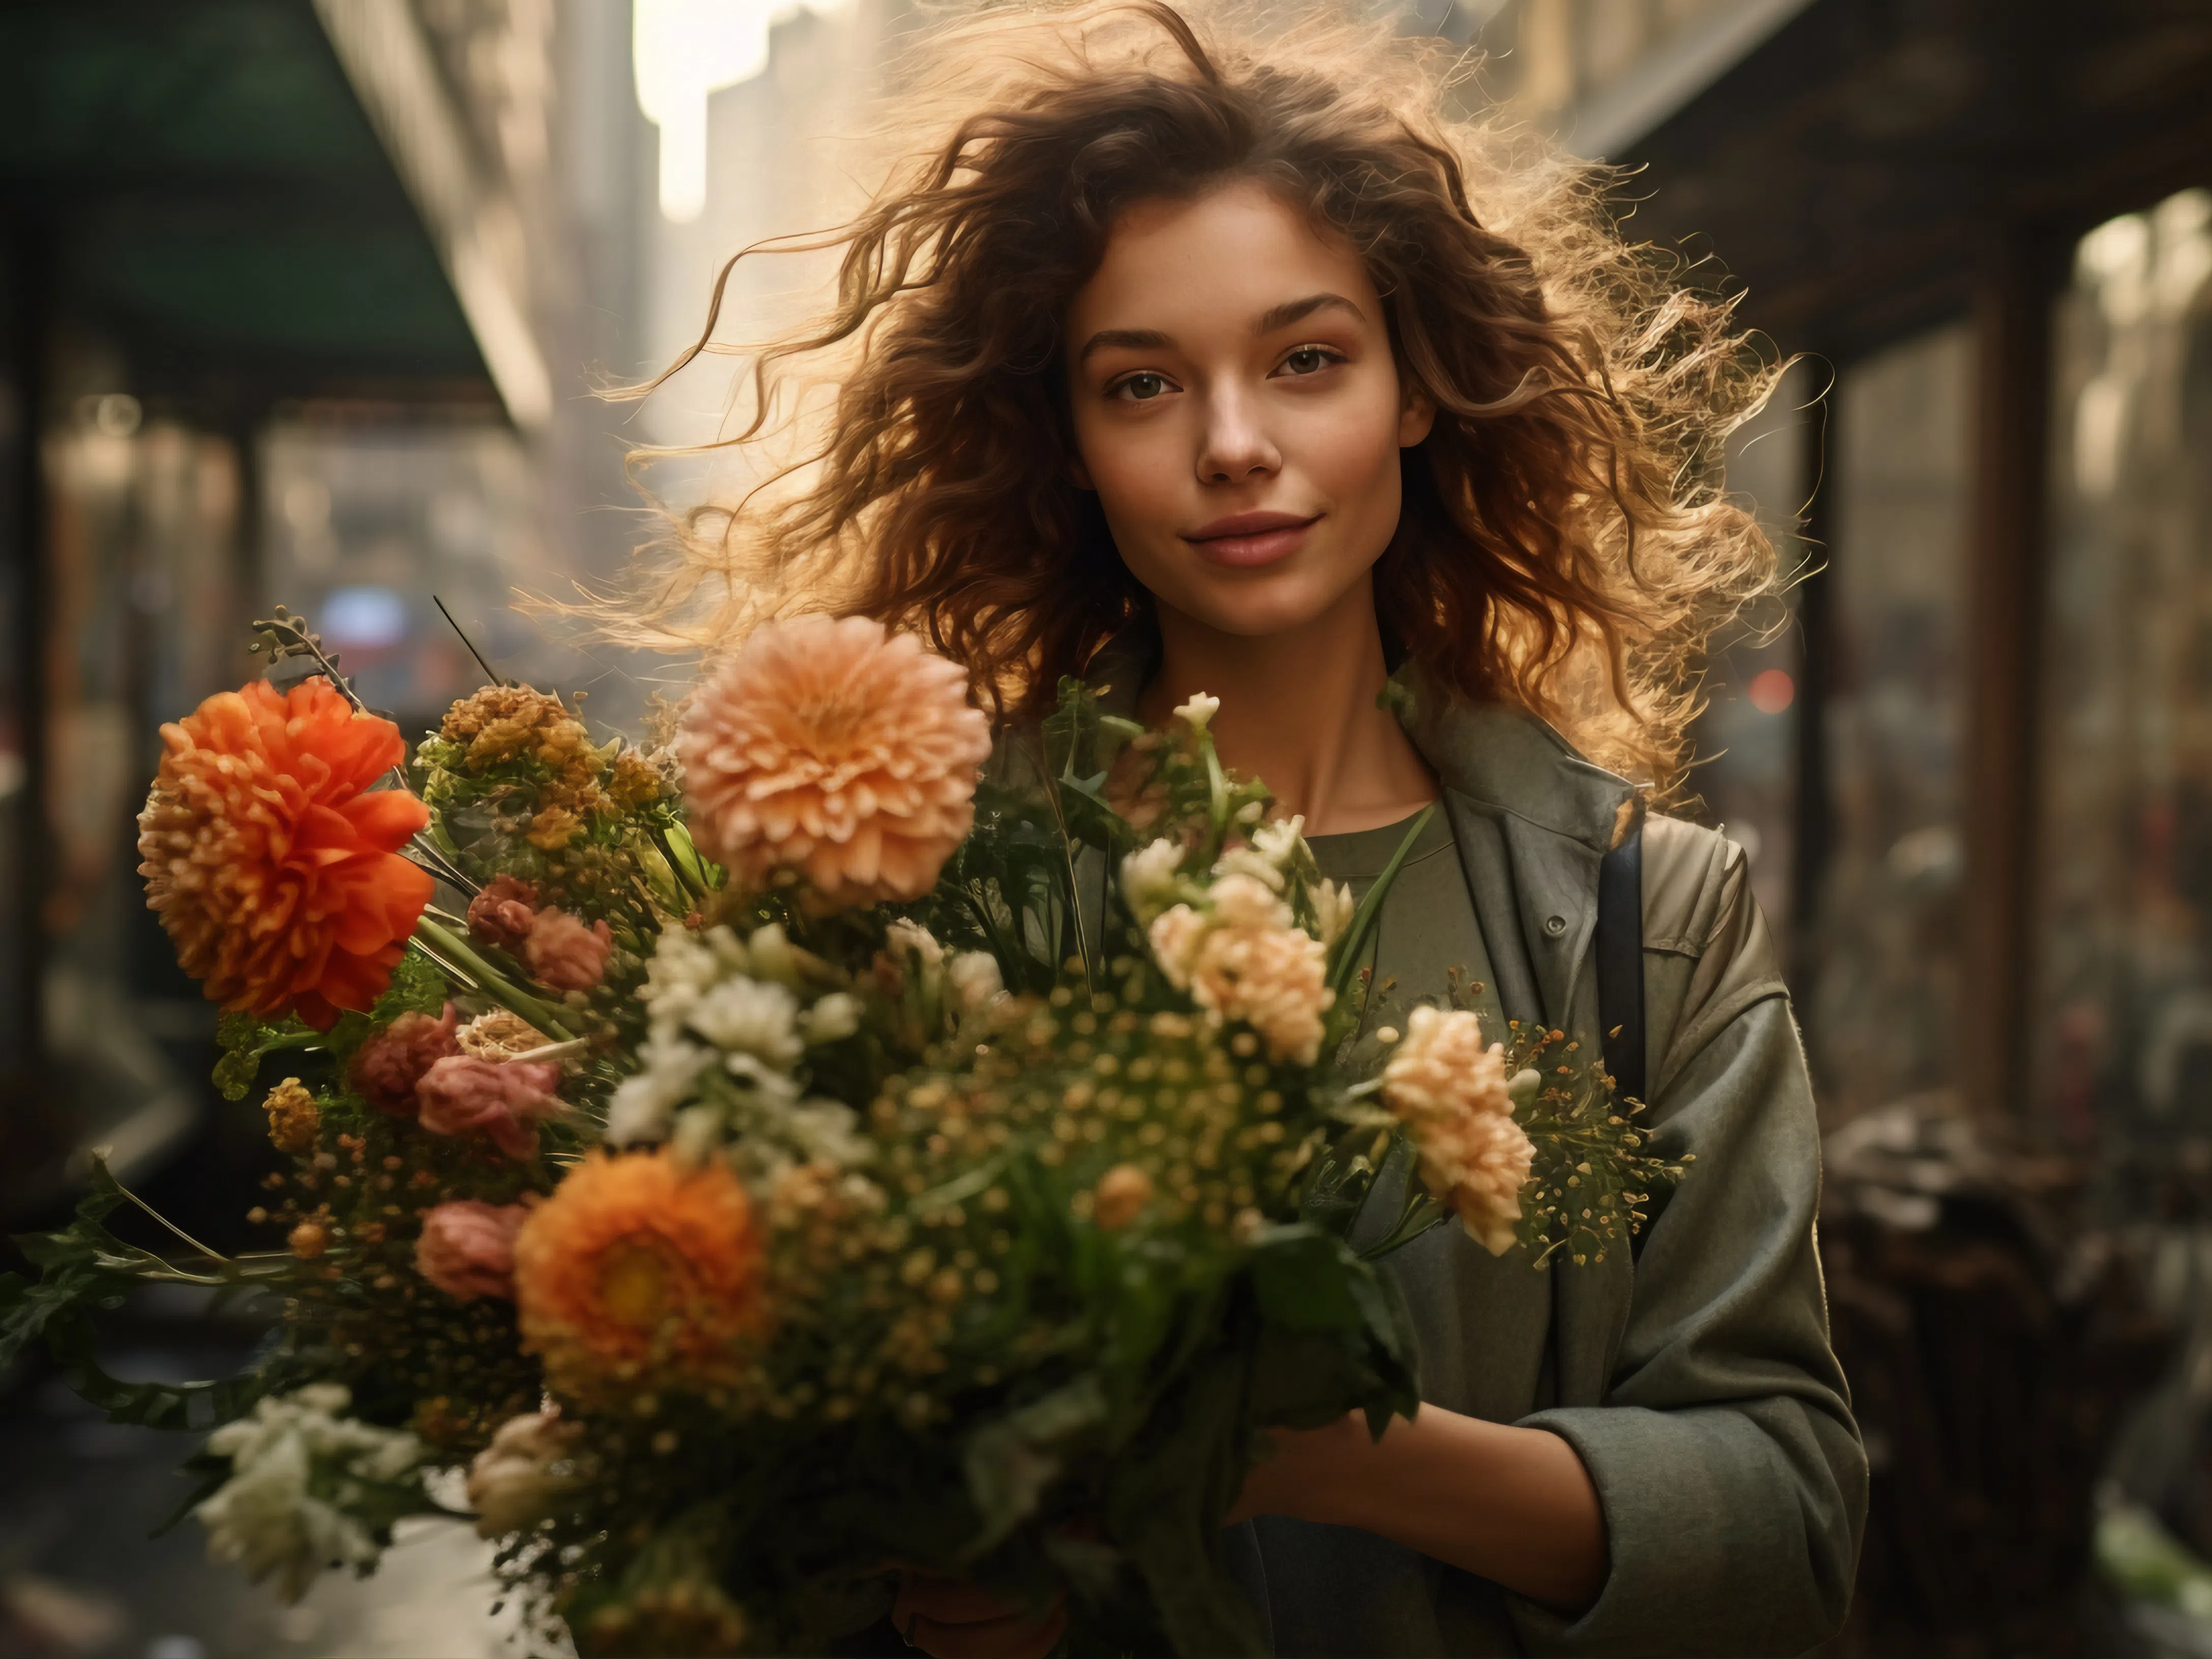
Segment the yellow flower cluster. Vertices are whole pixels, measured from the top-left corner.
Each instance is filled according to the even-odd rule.
[[[613,800],[601,785],[602,756],[583,725],[558,699],[524,686],[492,685],[453,704],[441,725],[439,737],[462,750],[461,767],[475,776],[516,759],[533,759],[552,773],[541,791],[528,839],[543,851],[560,851],[582,831],[586,818],[608,810]]]
[[[272,1089],[263,1104],[269,1118],[269,1136],[276,1149],[295,1157],[305,1157],[315,1152],[320,1127],[319,1111],[313,1097],[298,1078],[287,1078]]]

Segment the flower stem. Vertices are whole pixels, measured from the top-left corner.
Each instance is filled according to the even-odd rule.
[[[95,1153],[94,1160],[104,1176],[125,1199],[207,1260],[228,1265],[230,1259],[204,1245],[170,1221],[117,1179],[106,1166],[105,1158]]]
[[[483,993],[558,1042],[574,1039],[575,1034],[568,1026],[565,1015],[542,1000],[513,985],[459,936],[426,915],[417,919],[416,935],[433,954],[457,963],[477,981]]]
[[[1437,809],[1432,802],[1416,817],[1388,864],[1364,896],[1339,944],[1339,954],[1328,976],[1330,988],[1340,997],[1349,987],[1374,927],[1377,925],[1381,906],[1404,863]]]

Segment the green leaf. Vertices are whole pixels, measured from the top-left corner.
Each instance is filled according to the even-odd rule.
[[[990,1549],[1034,1514],[1044,1492],[1066,1466],[1072,1451],[1091,1440],[1109,1413],[1105,1395],[1096,1375],[1088,1375],[981,1426],[970,1434],[963,1452],[967,1490],[981,1521],[981,1529],[966,1553],[975,1556]]]
[[[1183,1656],[1260,1656],[1267,1651],[1249,1602],[1227,1571],[1222,1557],[1220,1522],[1236,1499],[1248,1464],[1243,1430],[1250,1356],[1231,1343],[1195,1366],[1153,1409],[1144,1439],[1116,1459],[1104,1493],[1105,1528],[1140,1572],[1173,1651]]]
[[[1261,1316],[1270,1325],[1294,1331],[1355,1331],[1365,1322],[1366,1314],[1352,1282],[1366,1271],[1355,1253],[1340,1239],[1303,1223],[1264,1229],[1254,1240],[1250,1270]]]
[[[225,1014],[218,1021],[217,1041],[222,1052],[213,1070],[213,1080],[226,1100],[241,1101],[253,1087],[263,1057],[273,1052],[319,1047],[325,1042],[325,1036],[293,1018],[272,1023],[251,1015]]]

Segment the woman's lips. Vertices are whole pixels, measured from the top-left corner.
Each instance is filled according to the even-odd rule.
[[[1247,569],[1268,565],[1287,557],[1299,547],[1319,515],[1303,516],[1265,512],[1239,514],[1210,523],[1182,538],[1203,556],[1217,564]]]

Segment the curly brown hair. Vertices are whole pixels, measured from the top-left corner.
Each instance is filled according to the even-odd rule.
[[[1437,405],[1432,434],[1405,454],[1402,522],[1375,572],[1379,613],[1395,647],[1459,696],[1517,703],[1557,724],[1594,757],[1667,787],[1680,781],[1705,637],[1775,578],[1773,550],[1720,476],[1726,436],[1763,403],[1780,368],[1734,328],[1731,303],[1683,287],[1677,261],[1624,242],[1607,203],[1616,176],[1496,124],[1447,118],[1471,80],[1440,47],[1318,17],[1270,31],[1155,2],[985,14],[939,32],[897,116],[940,135],[903,161],[851,223],[747,251],[842,251],[834,306],[815,325],[754,351],[738,429],[710,448],[745,451],[756,479],[732,501],[671,516],[672,559],[629,613],[665,639],[716,647],[764,617],[825,607],[916,629],[971,671],[978,692],[1005,717],[1025,717],[1152,602],[1119,559],[1096,497],[1073,483],[1061,327],[1068,302],[1096,270],[1118,216],[1140,200],[1188,198],[1229,180],[1257,179],[1360,253],[1382,300],[1401,374]],[[640,396],[712,345],[727,265],[701,339]],[[824,398],[789,397],[794,380],[825,389]]]

